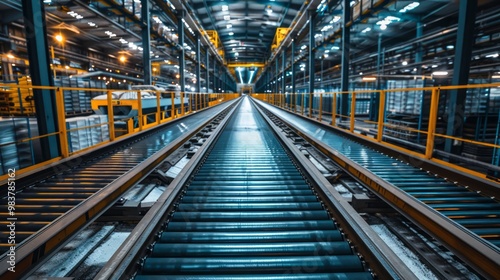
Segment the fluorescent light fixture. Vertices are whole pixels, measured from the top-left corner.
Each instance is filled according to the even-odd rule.
[[[252,70],[250,72],[249,79],[247,84],[250,84],[256,71]]]
[[[324,55],[324,59],[325,58],[329,57],[329,55],[325,53]]]
[[[439,67],[437,66],[439,65],[433,65],[430,67],[435,68]]]
[[[448,74],[448,72],[446,71],[436,71],[431,74],[434,76],[447,76]]]
[[[367,27],[360,32],[365,33],[371,31],[371,28],[369,27]]]
[[[233,28],[232,27],[232,25],[230,24],[228,24],[226,25],[227,29]]]
[[[408,11],[412,10],[419,6],[421,4],[418,2],[413,2],[409,4],[404,7],[403,9],[399,10],[400,13],[404,13]]]
[[[341,48],[337,46],[334,46],[330,49],[334,50],[338,50]]]
[[[224,20],[229,21],[230,20],[230,16],[229,15],[225,15],[224,18]]]
[[[446,49],[450,50],[454,49],[454,46],[452,45],[448,45],[447,47],[446,45]]]
[[[306,49],[307,47],[308,46],[305,45],[301,46],[301,49]]]
[[[493,75],[492,78],[495,79],[500,79],[500,75]]]
[[[402,64],[404,66],[408,65],[408,62],[407,61],[403,61]]]
[[[383,24],[381,25],[380,26],[381,31],[382,30],[386,30],[387,29],[387,25]]]
[[[331,23],[335,23],[339,21],[340,21],[341,17],[339,16],[334,16],[334,18],[329,22]]]
[[[363,77],[362,80],[365,81],[376,81],[376,77]]]
[[[228,5],[222,5],[222,11],[228,11]]]
[[[495,54],[491,54],[484,56],[487,58],[495,58],[499,57],[499,53],[493,53]]]
[[[229,32],[229,35],[232,36],[234,35],[234,32]]]

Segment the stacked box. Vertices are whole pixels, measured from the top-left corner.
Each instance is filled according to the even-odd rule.
[[[0,120],[0,162],[1,166],[2,174],[6,174],[9,168],[19,168],[19,163],[17,155],[17,150],[14,128],[12,124],[12,121],[7,119],[8,120]]]
[[[70,118],[66,120],[67,129],[73,131],[68,131],[69,152],[74,152],[91,146],[91,141],[88,128],[83,128],[89,126],[88,117],[76,117],[74,118]]]

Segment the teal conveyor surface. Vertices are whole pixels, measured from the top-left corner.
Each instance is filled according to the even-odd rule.
[[[380,178],[388,182],[447,217],[471,231],[500,249],[500,202],[490,197],[485,197],[467,188],[453,183],[419,168],[402,162],[395,158],[390,157],[341,135],[318,124],[291,113],[261,102],[258,103],[275,115],[292,123],[300,130],[314,139],[318,140],[337,151],[368,170]]]
[[[314,193],[264,120],[250,103],[249,98],[244,98],[199,169],[190,182],[173,215],[147,258],[136,279],[313,279],[372,279],[372,275],[365,267],[316,197]]]

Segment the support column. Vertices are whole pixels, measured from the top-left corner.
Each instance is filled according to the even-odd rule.
[[[29,62],[30,75],[33,86],[53,86],[54,82],[51,73],[47,37],[44,5],[41,0],[22,0],[23,13]],[[44,135],[54,133],[58,131],[57,120],[55,91],[51,90],[41,90],[37,89],[33,90],[39,135]],[[42,161],[48,160],[60,156],[59,143],[57,135],[40,138],[42,149]],[[64,104],[59,104],[59,106],[64,106]]]
[[[279,61],[279,56],[276,57],[275,66],[275,78],[274,76],[275,82],[275,88],[274,93],[279,93]]]
[[[196,39],[196,44],[195,48],[196,56],[196,62],[197,60],[195,73],[196,79],[196,90],[195,88],[196,93],[202,92],[201,91],[201,59],[202,61],[201,54],[201,47],[200,34],[197,34]]]
[[[377,121],[378,119],[378,113],[380,101],[380,94],[376,93],[372,93],[371,96],[369,115],[369,119],[372,121]],[[382,51],[382,33],[379,33],[378,39],[377,58],[376,73],[377,71],[376,84],[376,89],[379,90],[381,89],[381,75],[380,71]]]
[[[184,44],[185,40],[184,31],[184,27],[185,27],[183,19],[185,15],[185,11],[183,10],[179,10],[178,13],[178,41],[180,48],[178,62],[179,60],[179,75],[181,92],[184,94],[185,90],[185,53]]]
[[[210,83],[209,67],[210,55],[208,49],[206,51],[206,59],[205,57],[206,63],[205,62],[206,69],[206,93],[209,93]]]
[[[282,78],[281,84],[281,88],[284,98],[286,97],[285,92],[286,94],[286,82],[285,84],[286,78],[286,49],[283,49],[282,56],[282,74],[281,78]]]
[[[149,6],[150,8],[149,0],[141,0],[141,20],[143,24],[142,29],[142,37],[143,57],[143,61],[144,75],[143,79],[145,85],[151,85],[152,83],[151,69],[150,50],[150,28],[151,30],[150,21],[150,11]]]
[[[315,86],[315,50],[314,52],[315,44],[315,36],[314,38],[315,32],[315,11],[313,10],[308,10],[309,26],[309,46],[308,51],[309,73],[309,93],[314,94]],[[312,105],[313,100],[310,100],[310,101]]]
[[[459,4],[459,16],[455,52],[452,85],[464,85],[468,83],[469,74],[472,51],[474,40],[474,33],[476,13],[477,4],[477,0],[462,0]],[[463,126],[465,115],[466,90],[460,90],[452,91],[448,94],[447,111],[448,118],[446,135],[452,136],[461,137],[463,133]],[[452,139],[447,139],[445,143],[445,151],[451,153],[459,154],[461,149],[462,143],[454,143]]]
[[[350,0],[343,0],[343,17],[342,40],[342,47],[341,70],[341,91],[349,91],[349,66],[350,62],[349,58],[350,52],[350,26],[346,26],[350,21],[351,16],[350,9]],[[340,113],[344,116],[348,116],[348,98],[349,98],[348,94],[340,94]],[[342,119],[346,119],[343,116]]]
[[[294,96],[295,94],[296,90],[296,86],[295,69],[295,43],[294,39],[292,39],[291,46],[291,91]]]
[[[213,60],[213,93],[219,92],[218,91],[217,74],[217,60],[216,55],[214,55]]]
[[[417,45],[415,57],[415,63],[421,63],[423,59],[423,52],[422,43],[418,41]],[[420,20],[417,22],[416,31],[416,39],[420,39],[423,35],[423,25],[421,21]],[[420,75],[422,71],[422,68],[420,64],[417,69],[417,74]]]

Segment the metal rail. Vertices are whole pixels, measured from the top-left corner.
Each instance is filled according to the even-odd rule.
[[[485,180],[467,178],[471,184],[469,189],[447,181],[445,178],[434,174],[440,174],[450,178],[466,176],[462,174],[453,174],[451,170],[437,166],[431,162],[416,158],[365,139],[361,137],[357,137],[324,124],[306,119],[263,103],[259,101],[259,105],[272,113],[302,137],[331,158],[348,173],[375,193],[405,216],[436,238],[485,277],[493,279],[500,274],[500,251],[498,246],[500,239],[499,219],[500,215],[500,203],[492,198],[482,196],[470,190],[477,184],[487,184]],[[425,169],[435,171],[436,173],[425,172]],[[490,182],[490,188],[496,187]],[[409,163],[420,166],[416,168]]]
[[[11,257],[5,253],[1,256],[0,273],[2,279],[17,279],[39,262],[51,254],[74,234],[86,226],[117,201],[124,192],[147,175],[171,153],[212,120],[214,116],[227,109],[235,102],[231,102],[219,107],[185,117],[161,126],[150,129],[131,137],[108,144],[105,148],[93,151],[79,157],[71,157],[59,167],[49,167],[40,171],[40,175],[34,174],[32,178],[46,178],[45,180],[34,183],[27,178],[24,182],[29,187],[18,193],[17,210],[16,232],[27,231],[26,236],[16,236],[15,259],[15,273],[7,270],[12,266],[7,262]],[[65,164],[74,160],[77,164],[69,166]]]
[[[350,206],[340,211],[333,208],[325,210],[311,186],[315,188],[322,186],[321,196],[327,198],[327,206],[344,207],[331,192],[333,187],[314,168],[299,151],[292,152],[293,157],[286,153],[283,145],[293,149],[293,143],[286,144],[276,133],[278,128],[266,125],[264,120],[256,111],[248,99],[244,99],[237,113],[218,127],[211,137],[183,171],[173,182],[95,279],[117,279],[135,277],[139,279],[215,279],[325,279],[329,277],[345,277],[351,279],[372,279],[372,275],[365,267],[365,263],[351,250],[352,246],[369,248],[377,258],[370,258],[369,266],[377,269],[373,271],[383,279],[395,278],[414,279],[413,275],[388,248],[383,249],[383,242],[375,243],[376,236],[365,223],[358,224],[362,217],[353,218],[355,213]],[[345,228],[351,227],[343,222],[348,221],[356,224],[348,234],[349,240],[357,240],[354,244],[346,241],[336,222]],[[341,214],[334,214],[344,219],[334,220],[328,214],[335,211]],[[295,162],[301,161],[301,168],[297,169]],[[308,167],[307,174],[300,172],[304,167]]]

